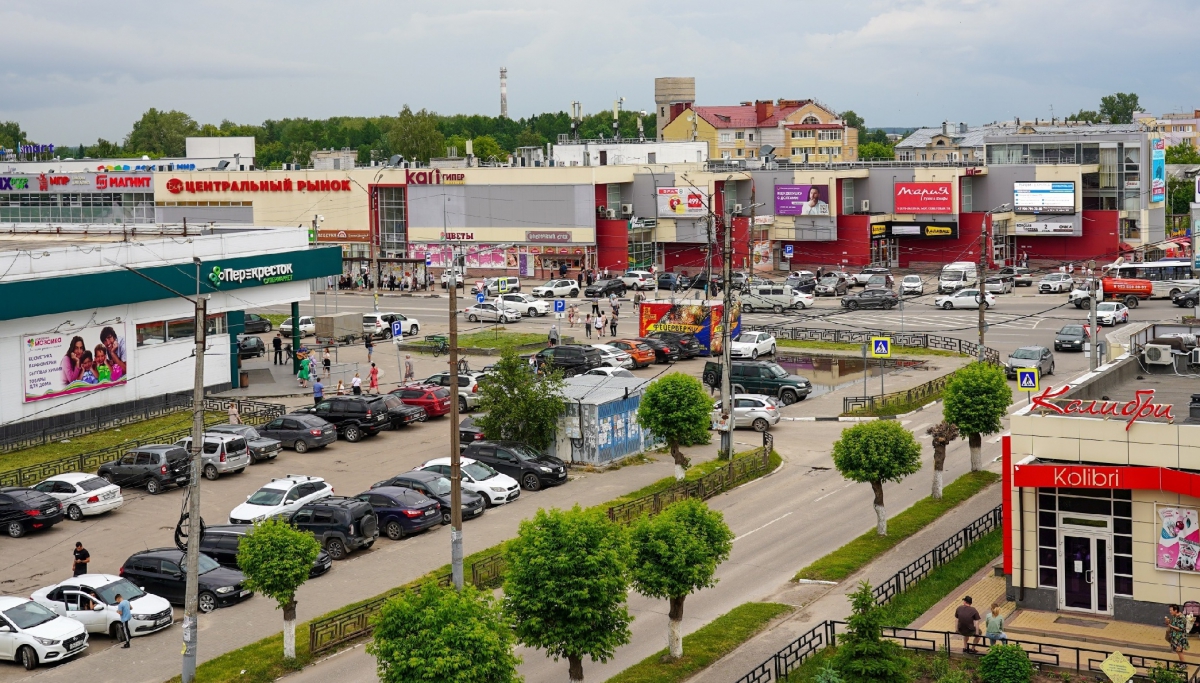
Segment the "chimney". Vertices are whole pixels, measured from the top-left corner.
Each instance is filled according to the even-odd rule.
[[[500,118],[508,118],[507,105],[507,70],[505,67],[501,67],[500,72]]]
[[[761,123],[772,116],[774,112],[774,105],[770,100],[764,101],[759,100],[755,102],[756,118],[757,123]]]
[[[942,128],[942,135],[949,135],[949,124],[947,121],[943,121]]]

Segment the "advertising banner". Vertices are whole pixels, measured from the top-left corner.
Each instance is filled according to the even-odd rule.
[[[657,211],[659,217],[698,217],[707,215],[708,211],[704,195],[698,190],[693,188],[659,187],[657,191]]]
[[[125,383],[128,375],[125,335],[127,330],[122,322],[108,325],[89,327],[73,331],[49,333],[22,337],[25,390],[25,403],[101,389]]]
[[[953,203],[952,186],[950,182],[895,182],[893,214],[954,214],[955,210]]]
[[[672,332],[693,334],[699,343],[709,350],[710,355],[721,354],[722,344],[722,334],[721,321],[723,305],[720,301],[696,301],[688,303],[664,302],[645,302],[640,305],[639,318],[639,336],[645,336],[653,332]],[[731,337],[735,337],[740,331],[740,304],[735,303],[731,313],[732,329]]]
[[[1200,552],[1200,514],[1196,509],[1177,507],[1156,506],[1156,512],[1161,524],[1157,540],[1155,564],[1157,569],[1189,572],[1197,572],[1197,557]]]
[[[947,238],[957,238],[959,234],[957,223],[947,224],[919,224],[891,223],[879,225],[886,225],[887,229],[886,234],[893,237]]]
[[[831,215],[829,200],[829,190],[828,185],[776,185],[775,190],[775,214],[796,216],[800,215],[825,216]]]
[[[1019,221],[1014,223],[1014,234],[1024,236],[1078,236],[1082,233],[1077,231],[1072,221],[1053,221],[1023,222]]]
[[[1165,139],[1157,138],[1151,140],[1151,170],[1152,174],[1150,202],[1164,202],[1166,190],[1165,167],[1165,155],[1166,143]]]
[[[1075,183],[1071,181],[1038,181],[1036,182],[1014,182],[1014,192],[1013,211],[1019,214],[1076,214],[1075,201]]]
[[[754,271],[769,271],[774,269],[773,258],[772,244],[770,240],[753,241],[751,257]]]

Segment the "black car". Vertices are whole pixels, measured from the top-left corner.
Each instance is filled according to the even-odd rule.
[[[1059,330],[1056,334],[1054,342],[1054,350],[1059,351],[1076,350],[1083,351],[1085,345],[1088,341],[1089,337],[1086,326],[1081,325],[1066,325]]]
[[[850,310],[856,310],[860,308],[875,308],[890,309],[899,304],[899,299],[896,293],[890,289],[868,287],[861,291],[843,296],[841,300],[841,306]]]
[[[415,422],[424,422],[427,418],[427,413],[422,407],[405,403],[397,396],[393,394],[386,394],[381,396],[388,410],[390,425],[393,429],[409,425]]]
[[[440,524],[442,520],[439,503],[414,489],[403,487],[384,486],[361,493],[356,498],[369,504],[374,510],[382,533],[392,540],[399,540],[407,536]]]
[[[812,294],[816,287],[817,281],[815,276],[800,276],[796,277],[788,277],[783,284],[792,288],[794,292]]]
[[[61,503],[49,495],[33,489],[20,487],[2,487],[0,491],[0,521],[7,535],[13,538],[19,538],[29,531],[47,529],[63,519],[64,515]]]
[[[244,317],[244,331],[248,333],[256,333],[269,332],[273,331],[273,324],[268,319],[256,314],[248,313]]]
[[[266,347],[263,341],[259,337],[253,336],[238,336],[238,354],[240,359],[256,358],[265,356],[266,352]]]
[[[667,363],[677,361],[682,355],[682,351],[678,343],[671,340],[658,338],[640,337],[636,337],[631,340],[645,343],[651,347],[655,354],[655,359],[658,364]]]
[[[185,600],[186,576],[186,553],[175,548],[159,548],[139,552],[129,557],[121,568],[119,574],[147,592],[163,597],[173,604],[183,604]],[[199,584],[198,607],[201,613],[209,613],[219,607],[231,606],[251,596],[253,592],[243,587],[245,577],[240,570],[223,567],[214,558],[202,553],[198,562]]]
[[[258,433],[264,437],[279,440],[283,447],[294,449],[298,453],[303,453],[313,448],[322,448],[337,441],[337,428],[323,418],[303,413],[293,413],[277,418],[266,424],[257,428]]]
[[[723,284],[723,278],[721,275],[714,273],[711,278],[703,273],[701,273],[691,279],[688,288],[700,291],[710,291],[714,293],[722,290]]]
[[[607,297],[612,294],[616,294],[619,298],[625,296],[626,290],[626,286],[622,280],[618,278],[597,281],[585,288],[584,296],[588,298],[594,298]]]
[[[391,416],[387,405],[380,396],[327,396],[322,402],[312,407],[297,410],[296,412],[315,415],[335,425],[338,433],[348,441],[356,442],[367,436],[376,435],[391,424]]]
[[[604,365],[602,355],[599,350],[589,346],[570,344],[561,344],[540,350],[535,356],[537,365],[547,370],[560,370],[566,378],[582,374],[592,369]]]
[[[533,491],[548,485],[557,485],[567,482],[567,473],[565,463],[557,458],[543,454],[528,445],[513,441],[477,441],[470,444],[463,455],[485,464],[519,482],[523,488]]]
[[[459,451],[462,452],[471,443],[475,441],[481,441],[485,438],[483,429],[477,425],[472,416],[467,416],[460,422],[459,429]]]
[[[277,439],[264,437],[251,425],[241,424],[222,424],[206,428],[206,432],[211,432],[229,434],[240,436],[245,440],[249,449],[253,463],[276,458],[281,450],[281,441]]]
[[[190,455],[187,450],[176,445],[150,444],[138,447],[128,452],[117,460],[105,463],[98,468],[97,475],[109,482],[122,487],[145,486],[148,493],[156,495],[166,488],[172,486],[186,486],[190,479]]]
[[[253,531],[253,525],[237,524],[225,524],[221,525],[205,525],[200,545],[201,552],[211,557],[224,567],[235,569],[239,569],[237,562],[238,545],[242,537]],[[313,578],[324,574],[332,567],[332,559],[326,551],[320,549],[308,576]]]
[[[451,482],[439,473],[420,470],[413,470],[376,483],[371,486],[372,490],[387,487],[399,487],[411,489],[437,502],[440,507],[442,524],[449,524],[451,520]],[[483,497],[472,492],[461,490],[461,502],[462,518],[467,519],[482,515],[486,507]]]
[[[687,333],[660,331],[655,331],[647,335],[648,339],[664,342],[671,344],[679,349],[678,357],[684,359],[693,358],[708,354],[708,350],[695,337],[692,333]]]
[[[312,533],[334,560],[341,560],[354,550],[370,548],[379,534],[377,518],[370,504],[358,499],[341,496],[329,496],[305,504],[287,518],[290,524],[298,529]]]
[[[1194,288],[1187,291],[1181,292],[1172,296],[1172,302],[1176,305],[1185,308],[1194,308],[1200,300],[1200,287]]]

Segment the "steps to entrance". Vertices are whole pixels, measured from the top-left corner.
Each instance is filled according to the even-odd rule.
[[[1172,653],[1164,639],[1165,627],[1118,621],[1090,615],[1076,615],[1064,613],[1044,612],[1020,609],[1007,620],[1005,627],[1010,636],[1023,640],[1032,635],[1039,640],[1069,644],[1082,642],[1100,645],[1126,653],[1138,651],[1159,656]]]

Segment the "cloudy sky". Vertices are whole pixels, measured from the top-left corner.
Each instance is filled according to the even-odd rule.
[[[0,74],[0,120],[18,120],[34,141],[59,144],[91,143],[98,137],[119,141],[146,108],[181,109],[203,122],[396,113],[404,104],[445,113],[498,113],[498,69],[507,66],[510,116],[568,109],[570,100],[580,100],[588,113],[610,107],[615,97],[625,96],[627,109],[652,109],[655,76],[696,76],[699,104],[729,104],[757,98],[815,98],[838,110],[854,109],[873,126],[931,125],[947,120],[977,123],[998,119],[1044,117],[1097,107],[1100,96],[1116,91],[1137,92],[1144,108],[1160,113],[1200,108],[1200,81],[1194,69],[1200,49],[1191,32],[1200,22],[1200,4],[1189,0],[854,0],[850,2],[761,0],[753,3],[700,0],[672,3],[625,0],[585,3],[574,0],[444,0],[418,3],[405,0],[231,0],[186,2],[41,0],[0,4],[5,49]]]

